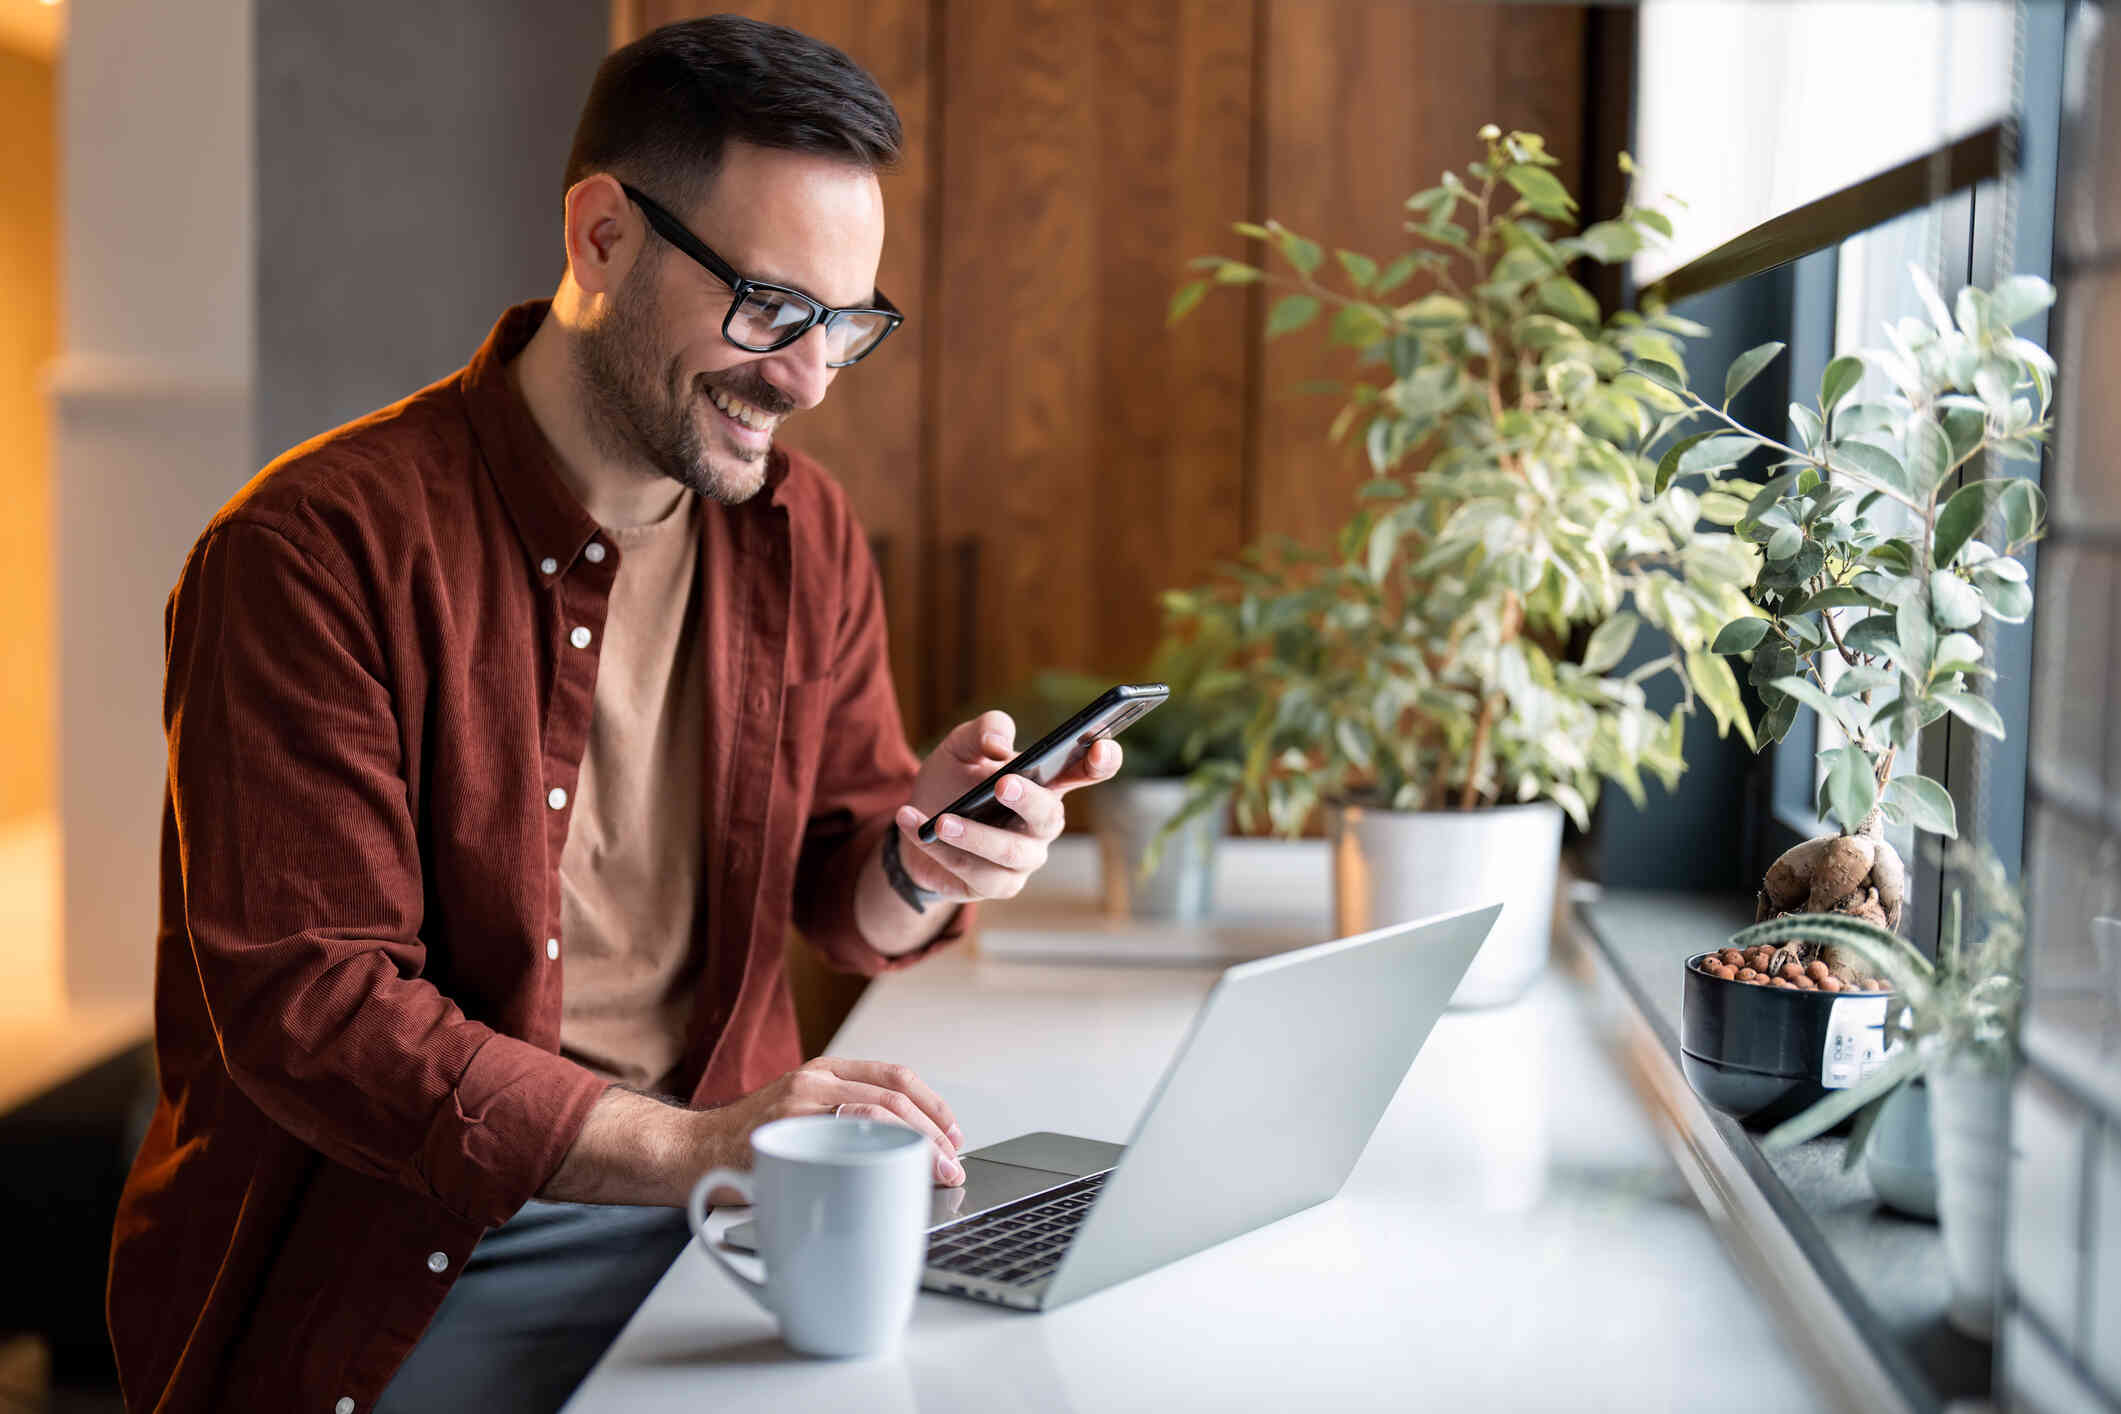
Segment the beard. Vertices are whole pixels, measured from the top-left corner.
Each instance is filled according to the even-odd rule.
[[[708,399],[708,389],[718,388],[773,415],[793,411],[793,402],[749,366],[687,380],[675,355],[666,360],[657,352],[663,345],[653,306],[653,272],[661,257],[659,253],[637,261],[612,302],[572,340],[573,359],[591,437],[601,453],[618,461],[638,464],[720,504],[735,505],[749,499],[763,485],[766,451],[732,446],[711,447],[699,424],[722,417]]]

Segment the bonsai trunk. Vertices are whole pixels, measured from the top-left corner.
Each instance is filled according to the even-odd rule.
[[[1756,908],[1756,922],[1801,913],[1843,913],[1896,931],[1902,914],[1906,879],[1905,865],[1895,850],[1882,837],[1882,818],[1874,808],[1855,833],[1807,839],[1783,854],[1767,870]],[[1870,970],[1839,947],[1800,943],[1780,950],[1770,964],[1776,976],[1786,962],[1824,961],[1831,975],[1850,986]]]

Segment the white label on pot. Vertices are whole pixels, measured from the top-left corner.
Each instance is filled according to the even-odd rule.
[[[1882,996],[1837,999],[1830,1008],[1821,1068],[1821,1085],[1831,1089],[1850,1088],[1883,1064],[1886,1056],[1885,1028],[1888,997]]]

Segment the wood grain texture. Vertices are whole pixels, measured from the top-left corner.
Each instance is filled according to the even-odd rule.
[[[931,127],[933,4],[925,0],[627,0],[634,31],[616,36],[623,42],[667,22],[728,10],[795,28],[844,50],[873,75],[898,110],[905,138],[900,163],[883,178],[887,234],[877,283],[907,315],[907,322],[874,356],[840,374],[822,404],[790,421],[787,441],[816,457],[843,486],[877,553],[885,590],[894,683],[909,731],[920,732],[925,714],[921,615],[929,538],[923,512],[924,464],[923,414],[928,400],[924,320],[933,316],[928,267],[934,186]],[[793,934],[785,957],[805,1055],[818,1055],[866,988],[866,979],[830,970]]]
[[[792,27],[842,49],[874,76],[898,110],[905,138],[901,162],[883,178],[887,234],[877,283],[907,315],[906,324],[872,357],[840,373],[821,405],[789,420],[786,441],[816,457],[844,487],[874,546],[887,547],[884,584],[891,631],[893,678],[909,729],[918,732],[925,713],[919,623],[928,536],[922,513],[923,427],[927,375],[922,322],[935,314],[927,289],[928,232],[935,195],[931,137],[931,0],[630,0],[639,27],[628,39],[666,22],[729,11]]]
[[[1158,635],[1156,591],[1195,580],[1243,541],[1243,301],[1227,300],[1168,332],[1163,315],[1189,256],[1232,245],[1225,226],[1249,206],[1253,24],[1250,5],[1208,1],[986,0],[944,4],[942,283],[947,297],[936,363],[938,539],[980,539],[974,664],[936,663],[940,682],[993,694],[1048,666],[1118,671],[1138,665]]]
[[[1262,217],[1272,217],[1332,248],[1345,247],[1387,260],[1405,247],[1403,199],[1480,155],[1474,133],[1485,122],[1544,133],[1572,190],[1581,179],[1586,19],[1584,9],[1569,6],[1408,3],[1403,0],[1265,0]],[[1324,436],[1339,402],[1297,390],[1306,380],[1345,377],[1355,369],[1348,351],[1329,347],[1321,325],[1272,343],[1263,357],[1257,401],[1257,471],[1248,528],[1256,535],[1279,532],[1325,546],[1353,508],[1355,488],[1370,475],[1357,447],[1331,447]]]

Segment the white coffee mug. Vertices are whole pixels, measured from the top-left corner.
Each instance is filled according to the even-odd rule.
[[[911,1313],[923,1270],[934,1159],[930,1139],[915,1130],[884,1122],[817,1115],[782,1119],[759,1127],[751,1136],[755,1167],[750,1173],[718,1168],[701,1177],[689,1194],[688,1217],[694,1235],[709,1255],[779,1322],[785,1343],[802,1354],[837,1357],[883,1354],[894,1349]],[[752,1205],[765,1281],[756,1281],[734,1265],[704,1229],[708,1195],[719,1186],[734,1189]]]

